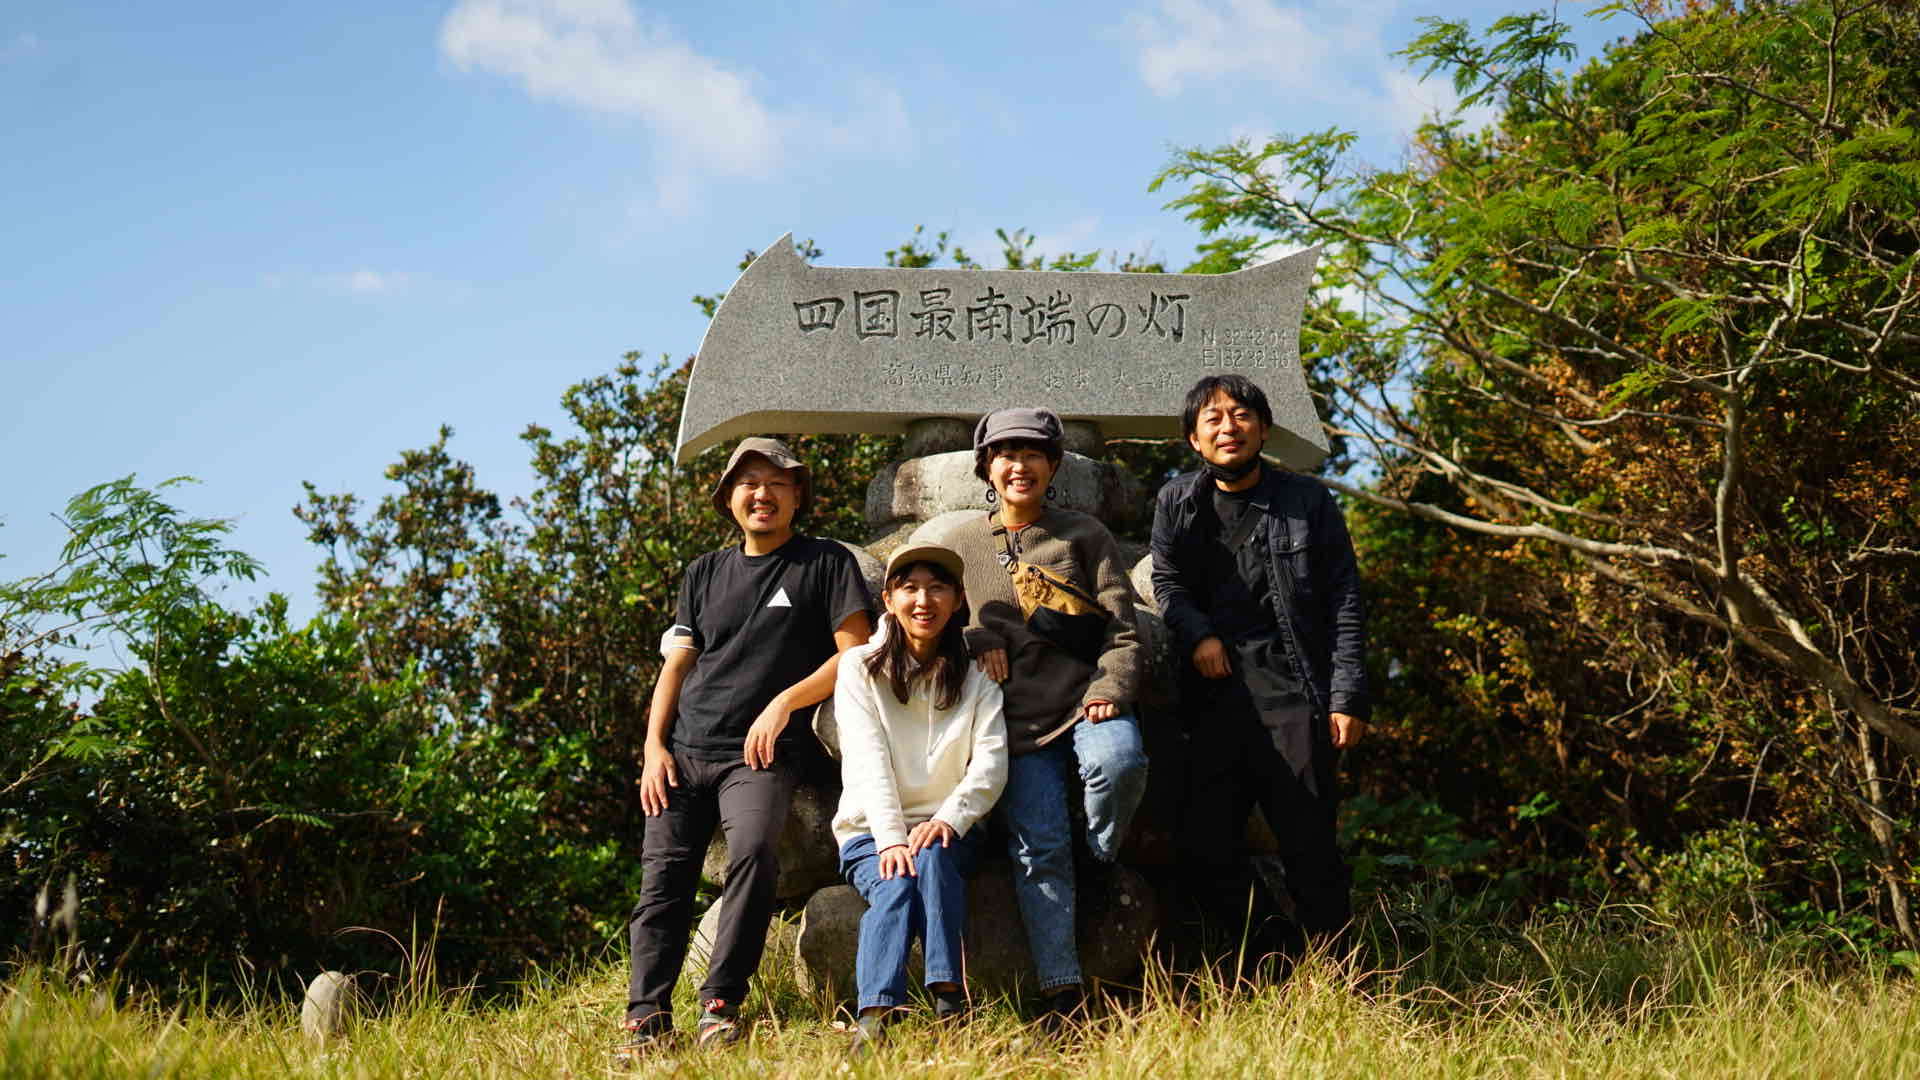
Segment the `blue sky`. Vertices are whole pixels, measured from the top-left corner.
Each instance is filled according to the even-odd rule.
[[[1174,148],[1337,125],[1361,133],[1360,161],[1394,165],[1420,115],[1452,100],[1391,56],[1430,14],[1486,23],[1525,4],[1188,0],[922,5],[734,3],[643,5],[632,0],[443,0],[437,3],[11,3],[0,5],[0,533],[0,580],[50,569],[65,537],[52,516],[78,490],[131,472],[147,483],[186,473],[203,483],[171,494],[190,513],[235,519],[235,544],[265,561],[269,575],[224,597],[243,606],[279,589],[308,615],[318,555],[291,514],[304,480],[373,501],[387,490],[383,467],[448,423],[483,484],[508,497],[532,485],[520,434],[531,421],[560,427],[560,393],[633,351],[684,357],[697,348],[705,321],[688,297],[728,287],[740,256],[790,231],[821,246],[827,265],[873,265],[921,224],[990,260],[995,227],[1029,229],[1042,251],[1150,251],[1178,269],[1198,238],[1147,186]],[[1562,7],[1588,53],[1632,27]]]

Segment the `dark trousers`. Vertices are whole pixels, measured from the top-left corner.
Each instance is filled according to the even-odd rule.
[[[630,919],[631,972],[627,1018],[671,1026],[671,995],[688,951],[697,886],[716,825],[725,830],[729,865],[721,900],[723,906],[700,999],[741,1002],[762,956],[779,872],[777,842],[789,812],[796,774],[780,759],[770,769],[753,770],[740,759],[709,761],[674,753],[680,786],[668,789],[667,810],[646,820],[642,852],[643,872],[641,892]]]
[[[1257,954],[1298,946],[1298,934],[1281,929],[1271,898],[1259,884],[1246,852],[1245,835],[1251,809],[1257,804],[1279,840],[1279,857],[1298,930],[1315,939],[1329,939],[1341,934],[1351,920],[1351,873],[1336,845],[1335,822],[1338,798],[1334,783],[1330,739],[1322,732],[1279,731],[1245,703],[1228,700],[1216,711],[1192,715],[1187,798],[1180,833],[1188,918],[1198,921],[1205,936],[1234,948],[1244,942]],[[1282,747],[1300,746],[1303,737],[1312,742],[1313,767],[1298,773],[1282,754]],[[1313,710],[1296,722],[1326,725],[1325,715]]]

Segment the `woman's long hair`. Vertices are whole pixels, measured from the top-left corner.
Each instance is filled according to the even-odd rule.
[[[925,567],[936,580],[954,587],[960,601],[942,632],[934,656],[923,665],[913,657],[903,628],[898,625],[889,609],[882,618],[884,633],[880,646],[868,656],[864,664],[870,677],[887,681],[896,697],[903,704],[908,703],[914,682],[926,678],[932,688],[935,708],[944,710],[952,707],[959,699],[969,663],[964,637],[968,616],[963,584],[946,568],[935,563],[917,561],[897,568],[886,578],[883,593],[887,598],[916,568]]]

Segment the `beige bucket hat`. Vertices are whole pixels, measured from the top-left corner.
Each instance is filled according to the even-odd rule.
[[[781,440],[765,437],[749,437],[743,439],[734,449],[712,494],[712,503],[723,519],[731,521],[732,517],[728,496],[735,474],[741,467],[748,456],[757,454],[776,467],[795,471],[800,490],[794,520],[804,517],[811,505],[813,492],[810,469]]]

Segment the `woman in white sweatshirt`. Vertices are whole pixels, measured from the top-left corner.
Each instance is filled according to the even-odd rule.
[[[961,947],[966,918],[966,878],[978,861],[981,823],[1004,787],[1008,761],[1000,687],[969,662],[962,631],[966,624],[963,564],[959,554],[939,545],[916,545],[897,552],[888,563],[883,598],[885,613],[873,642],[845,651],[839,664],[833,707],[842,760],[843,793],[834,822],[842,874],[870,905],[861,922],[856,968],[859,1012],[856,1053],[879,1039],[887,1013],[906,1004],[906,962],[914,937],[922,938],[926,981],[937,1019],[955,1019],[965,1013]]]

